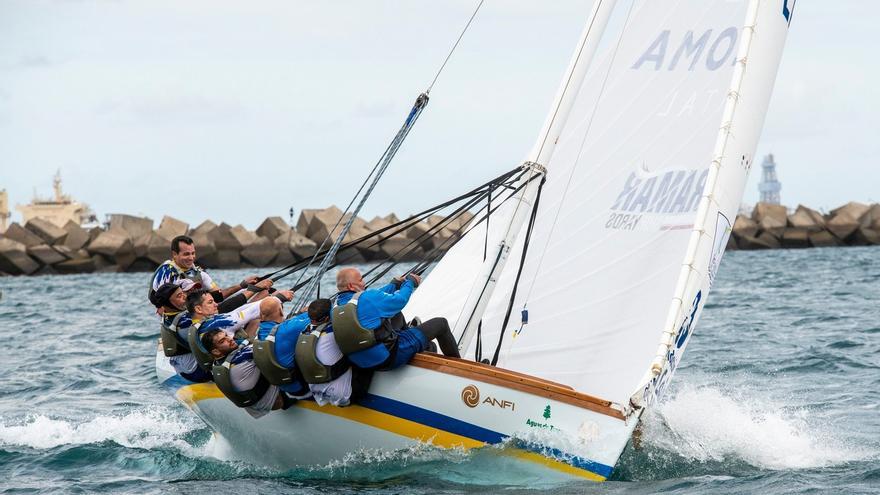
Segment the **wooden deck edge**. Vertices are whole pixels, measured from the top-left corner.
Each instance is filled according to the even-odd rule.
[[[517,372],[456,358],[451,358],[432,353],[419,353],[410,361],[410,365],[509,388],[576,406],[623,420],[627,419],[624,413],[609,401],[576,391],[568,386]]]

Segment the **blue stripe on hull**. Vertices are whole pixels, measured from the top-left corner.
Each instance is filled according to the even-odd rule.
[[[389,398],[368,393],[357,405],[436,429],[472,439],[489,444],[498,444],[511,437],[505,434],[488,429],[448,416],[416,406]],[[607,478],[612,474],[613,467],[566,453],[558,449],[516,440],[515,447],[563,462],[577,468],[585,470]],[[193,383],[176,374],[163,381],[162,385],[173,390],[177,390]]]
[[[409,404],[392,399],[371,394],[367,395],[358,405],[425,425],[431,427],[491,444],[499,444],[510,436]],[[559,460],[579,468],[587,470],[607,478],[613,472],[613,467],[593,461],[568,454],[558,449],[517,441],[516,447]]]

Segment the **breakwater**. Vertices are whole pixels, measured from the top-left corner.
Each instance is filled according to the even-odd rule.
[[[880,244],[880,204],[869,205],[856,202],[850,202],[825,214],[801,205],[791,212],[785,206],[762,203],[757,204],[750,215],[738,215],[732,228],[732,234],[729,239],[727,249],[739,249],[743,250],[874,245]]]
[[[44,219],[33,219],[23,226],[13,223],[0,237],[0,274],[23,275],[152,271],[170,256],[170,240],[178,235],[190,235],[196,246],[199,265],[211,268],[284,266],[312,256],[323,240],[341,230],[337,223],[343,214],[336,206],[303,210],[293,228],[280,217],[268,217],[254,232],[245,228],[207,220],[192,228],[186,223],[169,216],[164,217],[156,229],[152,219],[126,215],[111,215],[109,226],[84,229],[71,221],[61,228]],[[825,214],[801,205],[791,211],[786,206],[758,203],[749,215],[737,215],[726,249],[739,250],[880,245],[880,204],[870,205],[850,202]],[[438,215],[414,223],[405,230],[389,236],[380,243],[366,242],[346,251],[343,258],[346,263],[361,263],[393,257],[405,260],[422,260],[427,253],[438,253],[470,220],[473,215],[466,214],[435,229],[445,218]],[[367,221],[356,216],[345,242],[358,239],[397,223],[399,219],[394,213]]]
[[[325,209],[303,209],[294,228],[280,217],[269,217],[253,232],[240,225],[232,226],[207,220],[192,228],[186,223],[166,215],[156,229],[152,219],[120,214],[111,216],[108,226],[85,229],[71,221],[60,227],[42,218],[32,219],[23,226],[13,223],[0,237],[0,274],[16,275],[67,274],[102,272],[127,272],[152,271],[170,256],[170,241],[178,235],[188,235],[193,239],[197,252],[197,264],[209,268],[226,268],[284,266],[312,256],[328,236],[335,238],[349,217],[339,222],[344,213],[334,206]],[[391,258],[402,260],[422,260],[425,256],[439,253],[452,237],[460,234],[473,215],[466,212],[446,222],[443,216],[435,215],[420,221],[383,231],[381,244],[378,235],[336,256],[338,260],[348,263],[360,263]],[[398,217],[394,213],[367,221],[356,216],[344,242],[359,239],[398,223]]]

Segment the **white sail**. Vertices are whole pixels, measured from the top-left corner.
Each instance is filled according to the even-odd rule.
[[[598,0],[594,4],[580,39],[538,139],[522,167],[525,172],[513,187],[518,191],[510,196],[509,200],[494,213],[494,221],[473,230],[446,255],[434,269],[426,282],[415,294],[405,309],[408,314],[427,314],[446,317],[459,341],[459,348],[464,354],[481,324],[481,315],[486,311],[498,280],[502,276],[511,251],[522,243],[519,233],[533,207],[539,184],[545,169],[543,165],[552,157],[560,134],[564,129],[579,88],[598,47],[617,0]],[[489,215],[489,208],[487,204],[485,217]]]
[[[735,95],[750,118],[735,129],[727,121],[732,83],[739,75],[736,61],[750,39],[749,1],[662,1],[635,1],[621,31],[608,44],[608,54],[591,71],[584,82],[548,168],[548,177],[498,365],[569,385],[578,390],[624,404],[644,383],[663,332],[678,329],[701,281],[710,279],[709,267],[717,214],[707,214],[702,195],[708,189],[727,218],[733,218],[766,108],[784,38],[777,33],[779,24],[786,26],[782,2],[763,2],[767,24],[774,26],[761,49],[751,48],[750,61],[755,67]],[[494,347],[515,278],[506,272],[483,318],[483,347]],[[723,149],[724,165],[733,170],[719,176],[711,167],[718,153],[719,129],[724,136],[737,135],[737,147]],[[698,256],[694,254],[692,236],[709,237]],[[671,298],[687,302],[676,306],[676,318],[669,319]],[[520,330],[520,311],[527,308],[530,321]],[[682,282],[682,261],[689,263],[687,282]]]

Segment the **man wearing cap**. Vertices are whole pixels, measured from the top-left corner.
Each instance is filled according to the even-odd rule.
[[[157,312],[161,313],[165,325],[170,327],[179,313],[186,311],[186,302],[187,294],[195,290],[199,290],[200,286],[188,279],[180,279],[177,283],[169,282],[161,285],[150,294],[150,301],[157,308]],[[217,307],[217,313],[228,313],[242,306],[250,300],[255,303],[268,295],[268,290],[272,285],[272,281],[267,279],[241,290],[231,297],[224,299]],[[189,315],[185,313],[177,324],[178,328],[187,328],[191,323]]]
[[[187,337],[188,329],[193,323],[193,315],[186,311],[187,295],[183,288],[193,283],[185,278],[180,285],[173,283],[162,284],[151,296],[151,301],[159,310],[163,310],[163,325],[177,334],[179,344],[188,349]],[[228,324],[230,333],[233,334],[248,322],[247,318],[253,319],[253,310],[242,307],[242,311],[234,311],[237,307],[231,307],[234,302],[239,306],[254,294],[256,290],[263,289],[255,296],[268,295],[267,289],[273,284],[269,279],[257,283],[255,287],[246,289],[226,300],[218,306],[210,296],[206,297],[213,305],[200,305],[199,309],[205,311],[196,315],[197,323],[214,315],[221,316],[212,325],[217,328],[224,328],[223,324]],[[192,352],[169,357],[170,364],[185,379],[195,382],[211,381],[211,375],[200,368]],[[206,291],[192,287],[192,293],[207,295]],[[259,301],[250,304],[259,313]],[[217,314],[219,309],[223,309],[223,314]]]
[[[220,301],[256,282],[257,276],[249,276],[239,284],[221,289],[203,269],[195,264],[196,254],[193,240],[187,236],[182,235],[174,238],[171,242],[171,258],[158,267],[153,276],[150,287],[150,294],[157,290],[162,284],[170,282],[175,283],[187,279],[198,284],[203,288],[212,292],[216,300]]]

